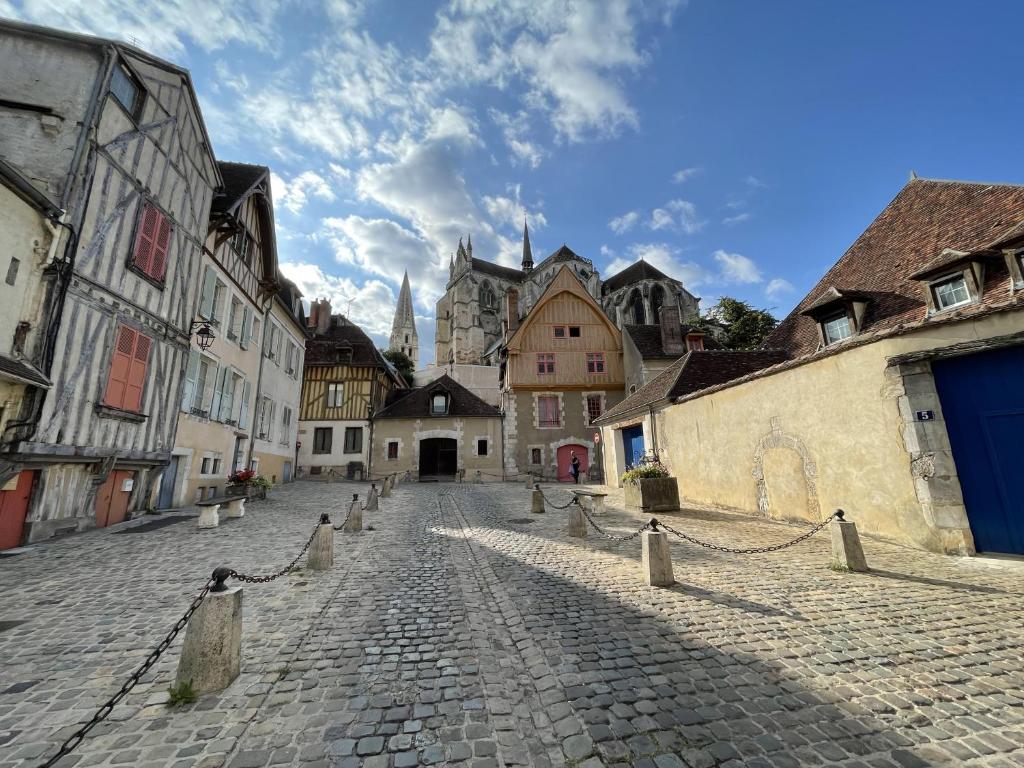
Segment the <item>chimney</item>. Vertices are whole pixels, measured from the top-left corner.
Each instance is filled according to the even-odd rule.
[[[679,308],[675,303],[669,303],[661,307],[659,321],[663,354],[670,356],[682,356],[686,350],[683,342]]]
[[[508,334],[510,335],[516,331],[519,327],[518,306],[518,291],[514,288],[509,288],[506,292],[506,310]]]
[[[329,329],[331,325],[331,304],[326,298],[322,298],[319,303],[316,326],[316,332],[320,334],[325,334]]]
[[[309,314],[306,321],[307,327],[311,330],[315,330],[318,312],[318,300],[315,299],[310,302]]]

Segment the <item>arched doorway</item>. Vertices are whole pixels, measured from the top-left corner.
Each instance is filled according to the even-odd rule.
[[[572,454],[574,451],[580,462],[580,476],[585,478],[588,467],[588,451],[586,447],[576,444],[561,445],[557,450],[557,478],[559,482],[572,482],[571,465]]]
[[[454,478],[457,472],[457,441],[452,438],[428,438],[420,441],[419,458],[419,474],[420,480],[433,480]]]

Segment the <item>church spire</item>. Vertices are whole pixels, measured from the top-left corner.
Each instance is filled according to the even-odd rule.
[[[415,319],[409,278],[406,270],[404,275],[397,303],[390,340],[390,348],[399,350],[406,354],[414,363],[418,363],[418,336],[415,326]]]
[[[523,245],[522,270],[528,274],[533,268],[533,262],[532,251],[529,238],[528,226],[525,217],[524,220]]]

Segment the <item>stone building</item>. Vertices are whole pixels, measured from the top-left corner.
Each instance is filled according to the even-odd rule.
[[[390,404],[374,416],[373,465],[376,476],[399,472],[423,480],[441,480],[452,479],[461,473],[469,480],[492,481],[502,479],[501,434],[501,414],[497,407],[488,404],[450,377],[444,375],[419,388],[394,392]]]
[[[1024,554],[1024,496],[1016,485],[1024,435],[1024,186],[921,179],[914,176],[764,343],[767,358],[708,378],[678,371],[686,391],[663,387],[667,370],[601,419],[609,480],[616,482],[625,431],[642,420],[656,437],[659,455],[679,480],[681,495],[691,501],[736,509],[767,517],[817,521],[841,507],[864,531],[933,551],[966,554],[985,552]]]
[[[298,428],[298,467],[300,475],[338,475],[352,479],[369,477],[372,471],[372,416],[384,408],[389,394],[394,390],[406,387],[406,383],[360,328],[341,315],[331,315],[331,304],[325,299],[311,303]]]
[[[418,336],[415,325],[415,318],[410,284],[407,271],[404,275],[398,300],[389,342],[390,349],[399,351],[408,356],[412,362],[415,370],[419,363],[419,355]]]
[[[6,421],[0,445],[3,484],[20,473],[31,490],[23,506],[23,540],[34,541],[62,532],[112,524],[152,504],[156,484],[171,455],[198,294],[211,199],[222,183],[188,71],[124,43],[0,20],[0,156],[61,210],[60,231],[44,252],[32,254],[40,281],[39,300],[18,322],[15,339],[22,362],[39,372],[48,382],[33,381]]]
[[[539,263],[534,264],[528,228],[524,225],[521,268],[515,269],[474,257],[471,238],[464,247],[462,240],[449,266],[449,280],[445,293],[436,305],[435,364],[495,364],[508,327],[528,314],[563,266],[569,269],[619,330],[626,324],[656,323],[662,305],[676,306],[683,322],[695,322],[699,315],[699,301],[679,282],[641,260],[603,282],[592,261],[580,256],[564,245]],[[513,298],[520,317],[510,319],[507,309],[509,296]]]

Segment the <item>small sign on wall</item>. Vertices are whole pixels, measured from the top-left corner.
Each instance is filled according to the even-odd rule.
[[[122,491],[127,493],[132,491],[134,486],[134,479],[130,478],[122,480]]]
[[[930,421],[935,419],[934,411],[930,410],[920,410],[916,412],[916,419],[919,421]]]

